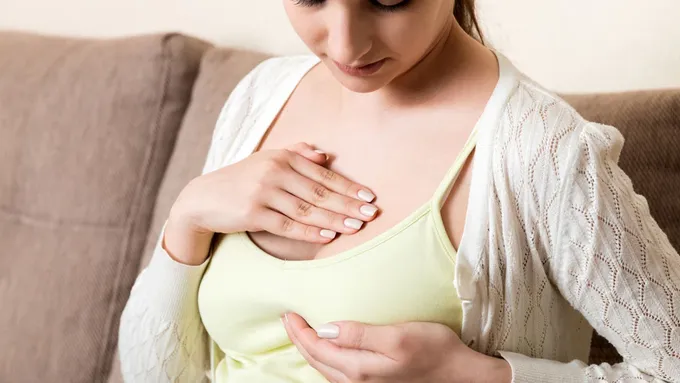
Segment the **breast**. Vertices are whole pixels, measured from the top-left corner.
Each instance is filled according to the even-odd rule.
[[[383,325],[414,321],[424,321],[442,323],[459,332],[462,314],[460,304],[453,283],[455,261],[440,244],[434,230],[429,230],[428,225],[415,223],[403,228],[398,232],[331,257],[308,261],[285,261],[269,256],[253,244],[243,232],[218,237],[214,252],[199,289],[199,310],[204,324],[210,336],[223,351],[247,358],[264,355],[291,344],[279,319],[286,312],[295,312],[303,316],[312,326],[334,321],[349,320],[378,325]]]

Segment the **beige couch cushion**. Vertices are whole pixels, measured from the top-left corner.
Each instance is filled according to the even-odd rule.
[[[16,33],[1,33],[0,39],[0,258],[0,382],[97,382],[106,380],[115,348],[119,316],[137,272],[157,191],[189,99],[201,56],[208,45],[199,41],[174,34],[107,40],[64,39]]]

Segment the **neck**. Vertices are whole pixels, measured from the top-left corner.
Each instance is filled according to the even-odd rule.
[[[452,16],[450,22],[423,57],[411,68],[384,87],[374,92],[365,94],[358,94],[345,90],[345,100],[352,98],[365,105],[369,104],[382,110],[395,108],[412,107],[424,104],[436,97],[442,89],[468,88],[471,83],[478,81],[486,75],[490,67],[496,67],[496,59],[493,53],[487,48],[463,31]]]

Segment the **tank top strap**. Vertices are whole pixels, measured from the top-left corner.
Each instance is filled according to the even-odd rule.
[[[453,164],[447,172],[441,183],[436,190],[432,200],[439,211],[443,205],[451,191],[467,159],[475,147],[477,142],[477,126],[475,126],[469,136],[464,146],[456,158]]]

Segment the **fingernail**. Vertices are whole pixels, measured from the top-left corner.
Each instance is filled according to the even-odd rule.
[[[363,222],[359,220],[352,218],[346,218],[344,222],[345,226],[350,228],[358,230],[362,228]]]
[[[321,150],[317,150],[319,149],[313,151],[316,152],[316,153],[324,155],[326,160],[330,159],[329,158],[328,154],[325,152]]]
[[[364,205],[360,207],[360,212],[364,215],[369,217],[373,217],[376,213],[378,209],[377,208],[377,207],[370,205]]]
[[[289,320],[287,316],[287,313],[284,313],[284,319],[286,324],[290,323],[289,322]]]
[[[333,239],[335,238],[337,233],[333,231],[324,229],[320,231],[320,235],[323,237]]]
[[[325,325],[318,326],[316,329],[317,334],[320,338],[327,339],[334,339],[338,338],[340,329],[337,325],[329,324],[323,324]]]
[[[375,195],[365,190],[360,190],[358,193],[358,197],[363,200],[367,202],[371,202],[375,199]]]

